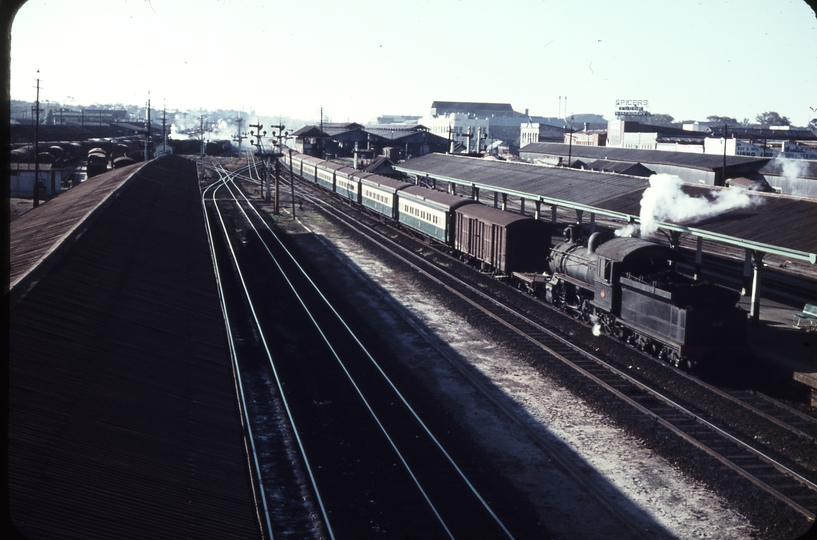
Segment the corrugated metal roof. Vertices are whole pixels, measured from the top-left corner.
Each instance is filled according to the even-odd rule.
[[[471,113],[480,116],[495,114],[499,115],[522,116],[522,113],[515,112],[510,104],[504,103],[465,102],[464,102],[434,101],[431,106],[436,112],[437,116],[452,113]]]
[[[753,196],[758,198],[762,203],[752,207],[732,210],[710,218],[694,222],[677,224],[715,235],[813,254],[817,254],[817,234],[812,233],[817,230],[817,201],[767,193],[753,192]],[[615,198],[600,203],[600,208],[613,209],[638,216],[640,211],[640,195]],[[681,190],[693,197],[706,197],[713,191],[736,188],[725,188],[684,185]]]
[[[31,288],[10,312],[8,462],[10,515],[15,526],[28,538],[215,538],[259,538],[260,530],[255,511],[225,331],[204,228],[195,164],[180,157],[166,156],[153,161],[102,175],[25,214],[27,227],[11,229],[12,240],[21,230],[36,246],[55,246],[49,272],[21,272],[38,279],[17,281]],[[10,247],[12,266],[29,269],[37,258],[18,243]],[[82,231],[61,247],[58,229]],[[76,225],[91,216],[92,226]]]
[[[134,172],[140,170],[144,163],[96,176],[44,203],[34,211],[29,211],[10,223],[9,228],[10,243],[9,247],[10,257],[10,288],[17,297],[21,292],[16,286],[30,272],[39,267],[39,274],[53,266],[48,259],[56,251],[63,252],[88,228],[113,199],[116,192],[130,177]]]
[[[468,205],[458,209],[458,212],[464,215],[474,217],[486,222],[492,223],[506,227],[513,223],[532,220],[530,216],[509,212],[485,205],[474,204]]]
[[[567,168],[544,167],[439,154],[429,154],[395,166],[395,170],[420,177],[427,176],[454,183],[518,195],[530,199],[603,214],[624,219],[639,220],[642,194],[648,186],[647,178],[576,170]],[[811,233],[817,229],[817,201],[773,194],[756,193],[766,202],[755,207],[730,211],[709,219],[693,223],[659,222],[660,227],[686,232],[716,241],[817,263],[817,236]],[[724,188],[684,185],[683,190],[692,196],[706,197],[716,190]]]
[[[645,189],[648,181],[644,178],[609,174],[565,168],[545,167],[520,163],[511,163],[499,161],[440,154],[429,154],[411,160],[394,167],[398,170],[421,176],[427,175],[441,179],[453,179],[464,185],[474,184],[478,187],[498,187],[503,190],[536,195],[544,198],[578,203],[591,206],[600,201],[616,196]]]
[[[318,137],[327,136],[327,134],[314,125],[308,125],[303,127],[292,133],[292,136],[297,137]]]
[[[411,184],[401,181],[386,177],[373,173],[364,172],[355,174],[355,177],[360,178],[362,183],[366,184],[367,183],[389,189],[395,191],[410,186]]]
[[[621,174],[627,174],[635,176],[649,176],[655,173],[640,163],[633,164],[633,163],[620,162],[608,160],[597,160],[588,164],[586,168],[591,170],[607,172],[613,172]]]
[[[705,170],[720,170],[723,166],[723,156],[707,154],[653,150],[646,150],[598,146],[571,145],[550,143],[531,143],[520,149],[520,153],[545,154],[564,156],[571,155],[576,158],[588,158],[631,162],[635,163],[673,165]],[[748,167],[758,169],[768,162],[769,158],[756,158],[740,156],[726,156],[727,168],[734,167]]]
[[[477,201],[438,191],[428,189],[423,187],[412,185],[401,190],[401,196],[409,195],[416,199],[432,202],[452,209],[460,207],[467,204],[472,204]]]

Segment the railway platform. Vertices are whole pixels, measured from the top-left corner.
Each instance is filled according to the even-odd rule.
[[[784,378],[795,381],[796,385],[805,385],[809,389],[811,406],[817,406],[817,332],[797,327],[794,314],[802,311],[803,305],[798,306],[777,302],[767,299],[761,299],[758,324],[750,324],[747,334],[747,343],[751,355],[764,364],[770,367]],[[751,297],[745,296],[741,298],[740,305],[748,312],[750,308]]]

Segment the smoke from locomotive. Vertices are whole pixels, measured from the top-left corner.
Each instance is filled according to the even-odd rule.
[[[649,186],[642,195],[640,214],[640,225],[628,225],[616,231],[615,235],[620,237],[635,236],[646,238],[657,230],[659,221],[666,221],[681,224],[690,224],[735,209],[751,207],[761,203],[763,199],[743,190],[727,189],[711,191],[711,198],[692,196],[683,191],[683,180],[677,176],[668,174],[657,174],[650,177]]]

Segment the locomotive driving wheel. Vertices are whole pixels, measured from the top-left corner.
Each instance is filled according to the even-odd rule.
[[[616,324],[615,316],[604,312],[599,312],[599,321],[602,326],[603,331],[608,334],[616,337],[620,339],[623,337],[623,332]]]

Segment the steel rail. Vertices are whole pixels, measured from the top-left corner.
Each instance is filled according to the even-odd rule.
[[[552,349],[485,308],[478,303],[446,284],[406,258],[390,250],[393,255],[411,267],[497,321],[543,349],[573,369],[586,376],[641,412],[653,418],[682,438],[708,454],[773,496],[785,502],[812,521],[816,515],[742,468],[630,398]],[[665,403],[687,417],[693,418],[757,457],[780,472],[793,478],[812,490],[817,491],[817,485],[789,468],[685,408],[671,399],[643,384],[597,357],[579,348],[557,334],[543,327],[522,314],[456,278],[449,275],[449,278],[457,281],[468,290],[560,342],[574,351],[600,365]],[[372,234],[379,236],[386,242],[407,253],[413,258],[415,254],[376,231],[372,230]],[[347,222],[353,220],[345,214],[328,205],[323,205],[326,209]]]
[[[303,444],[287,399],[283,391],[283,387],[276,367],[273,361],[271,352],[264,332],[261,326],[256,310],[239,265],[234,251],[229,239],[229,235],[221,213],[217,206],[216,193],[221,187],[226,186],[230,176],[224,176],[222,180],[222,185],[213,190],[213,203],[216,208],[228,246],[232,255],[238,275],[257,329],[271,367],[289,421],[292,428],[293,435],[296,440],[308,474],[330,538],[335,539],[327,511],[322,500],[318,486]]]
[[[243,208],[238,203],[237,207],[243,212],[250,226],[255,232],[270,257],[296,297],[307,315],[320,334],[323,340],[355,389],[367,409],[388,441],[441,525],[452,540],[454,537],[420,483],[415,474],[393,440],[341,359],[328,337],[317,321],[292,282],[271,251]],[[340,317],[331,305],[306,274],[288,250],[284,249],[335,315]],[[355,340],[367,356],[371,358],[369,353],[352,333]],[[238,202],[237,197],[230,191],[233,198]],[[259,324],[259,332],[263,332]],[[345,327],[351,332],[341,319]],[[263,219],[258,213],[258,218]],[[239,193],[243,194],[239,188]],[[247,297],[249,301],[249,291]]]
[[[245,450],[251,458],[258,484],[258,492],[260,493],[262,510],[270,540],[274,539],[269,509],[266,498],[262,475],[247,406],[235,345],[231,329],[231,325],[221,278],[221,274],[215,250],[213,234],[208,217],[205,200],[207,192],[212,186],[208,186],[202,193],[201,200],[203,214],[206,227],[211,257],[227,334],[234,379],[238,396],[239,406],[241,410],[241,422],[246,434],[245,438]],[[254,484],[256,480],[250,475],[251,482]]]
[[[255,207],[239,189],[241,195],[258,218],[321,298],[382,376],[405,406],[455,470],[497,524],[509,538],[514,538],[506,527],[449,454],[390,379],[353,331],[347,324],[296,259],[281,241],[277,234],[272,230]],[[324,333],[320,328],[299,294],[283,271],[264,240],[256,229],[258,236],[268,253],[284,276],[293,292],[313,322],[356,390],[385,435],[430,506],[451,538],[453,537],[412,471],[373,410],[339,357]]]

